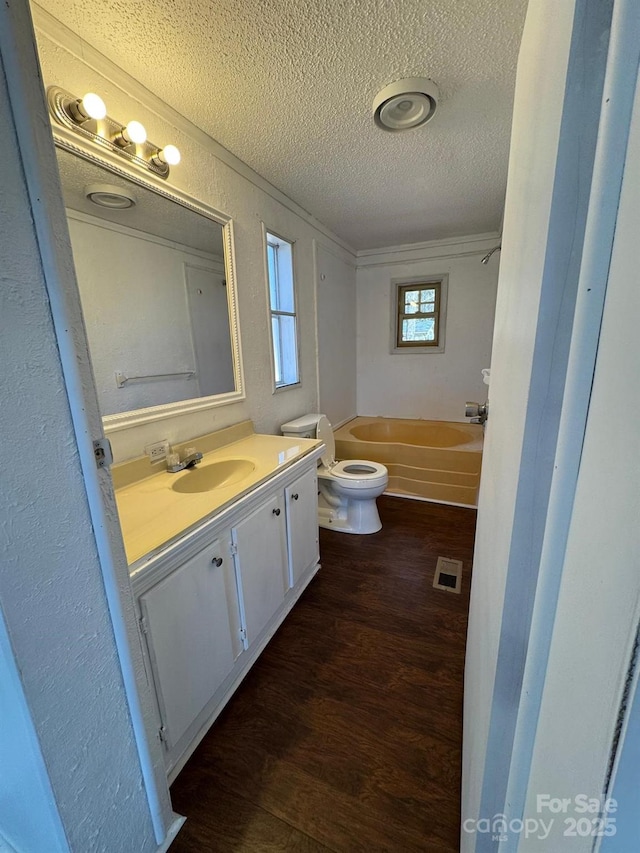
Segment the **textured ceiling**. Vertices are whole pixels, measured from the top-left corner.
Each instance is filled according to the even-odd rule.
[[[527,0],[186,0],[138,5],[120,0],[38,0],[45,9],[205,131],[357,249],[485,232],[499,228],[503,205],[516,60]],[[390,81],[409,76],[429,76],[437,82],[442,96],[436,115],[427,126],[396,135],[375,128],[370,109],[376,92]]]

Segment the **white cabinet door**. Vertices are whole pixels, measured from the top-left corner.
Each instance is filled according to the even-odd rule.
[[[289,559],[289,585],[293,588],[305,571],[319,560],[318,514],[317,479],[316,470],[312,469],[304,474],[285,490],[288,551]]]
[[[288,585],[283,499],[278,495],[270,499],[235,527],[232,532],[236,550],[236,560],[243,626],[246,632],[246,642],[247,646],[256,639],[281,605]]]
[[[140,597],[140,601],[167,748],[175,745],[211,699],[235,664],[228,606],[237,606],[227,600],[224,574],[229,558],[229,540],[218,539]]]

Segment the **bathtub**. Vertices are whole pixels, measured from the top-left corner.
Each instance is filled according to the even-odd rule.
[[[389,482],[386,493],[401,496],[472,507],[476,507],[482,457],[483,429],[480,425],[453,422],[365,417],[357,417],[335,431],[336,459],[367,459],[385,464],[389,471]]]

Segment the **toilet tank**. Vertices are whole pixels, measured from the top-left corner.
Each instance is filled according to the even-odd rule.
[[[281,429],[282,435],[287,436],[303,438],[316,438],[317,426],[322,414],[318,413],[312,413],[303,416],[281,425]]]

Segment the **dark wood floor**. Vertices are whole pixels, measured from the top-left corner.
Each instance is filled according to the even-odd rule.
[[[378,501],[384,528],[376,535],[354,536],[321,530],[322,568],[171,788],[175,810],[189,818],[171,849],[173,853],[188,851],[296,851],[303,853],[373,851],[453,853],[459,850],[459,808],[463,663],[475,518],[475,510],[384,497]],[[462,595],[436,590],[431,585],[438,555],[464,561]]]

